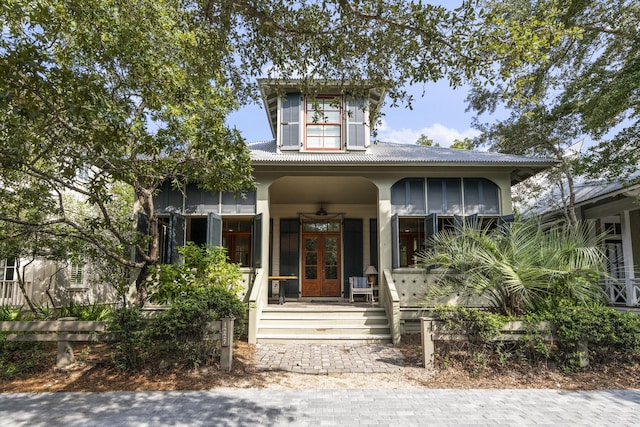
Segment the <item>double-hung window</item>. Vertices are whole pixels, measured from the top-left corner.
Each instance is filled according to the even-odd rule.
[[[306,135],[306,150],[340,150],[342,138],[342,101],[340,97],[330,96],[320,96],[315,98],[307,97],[305,105],[306,115],[306,123],[305,127]]]
[[[0,259],[0,299],[11,298],[13,294],[14,290],[14,284],[17,278],[16,269],[16,260],[13,258],[9,258],[7,259]]]

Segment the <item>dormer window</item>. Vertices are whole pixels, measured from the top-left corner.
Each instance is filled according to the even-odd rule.
[[[340,150],[342,138],[342,98],[333,96],[320,96],[314,98],[310,97],[306,97],[305,108],[306,124],[305,129],[306,135],[305,142],[306,140],[305,148],[308,150]]]
[[[278,152],[300,151],[317,152],[329,151],[334,152],[365,151],[370,143],[370,120],[379,110],[384,93],[384,89],[372,87],[361,87],[351,92],[343,87],[341,82],[321,82],[315,90],[301,91],[298,81],[275,81],[264,79],[259,82],[273,135],[276,140]]]

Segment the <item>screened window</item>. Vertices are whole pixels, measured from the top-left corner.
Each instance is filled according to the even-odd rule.
[[[256,209],[256,195],[255,191],[250,191],[243,193],[238,193],[222,192],[222,198],[221,213],[255,213]]]
[[[306,115],[306,149],[311,150],[340,150],[342,137],[342,119],[341,98],[332,96],[323,96],[315,98],[307,98],[305,107]]]
[[[488,180],[479,178],[475,179],[469,179],[465,178],[463,181],[464,189],[464,211],[465,215],[480,214],[484,214],[495,215],[499,214],[499,196],[498,187],[492,182]]]
[[[462,214],[462,202],[461,179],[457,178],[447,178],[443,179],[427,179],[427,196],[428,212],[432,213],[452,215],[457,215]]]
[[[404,215],[419,214],[426,214],[424,183],[424,178],[406,178],[395,183],[391,189],[391,200],[393,212]]]

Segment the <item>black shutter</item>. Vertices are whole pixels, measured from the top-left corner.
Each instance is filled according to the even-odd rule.
[[[362,219],[345,219],[343,221],[343,257],[344,261],[343,268],[343,294],[348,296],[349,286],[349,277],[354,276],[363,276],[363,223]]]
[[[208,214],[207,229],[207,245],[214,246],[222,246],[222,217],[212,212],[208,213]]]
[[[378,271],[378,249],[379,251],[378,242],[378,225],[377,227],[378,222],[376,218],[372,218],[370,221],[370,265],[373,265]]]
[[[280,140],[282,145],[282,149],[300,149],[300,110],[301,98],[300,94],[294,93],[288,93],[281,101],[281,117],[282,121],[280,124]]]
[[[399,219],[397,214],[394,214],[391,219],[392,247],[392,268],[395,269],[400,267],[399,234]]]
[[[253,222],[253,230],[251,238],[252,244],[252,264],[251,264],[253,268],[262,268],[262,214],[254,215]]]
[[[169,263],[177,263],[181,262],[179,253],[178,252],[178,248],[185,245],[185,237],[184,233],[185,229],[185,218],[183,215],[176,213],[170,213],[169,232]]]
[[[431,240],[432,236],[438,232],[438,219],[437,214],[433,213],[426,216],[424,221],[425,237],[425,247],[428,249],[432,247]]]
[[[279,271],[280,275],[299,276],[300,240],[299,218],[292,219],[280,219],[280,262]],[[284,282],[286,296],[296,298],[299,296],[299,279],[292,279]]]

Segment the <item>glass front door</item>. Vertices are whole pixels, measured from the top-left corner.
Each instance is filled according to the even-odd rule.
[[[340,264],[340,234],[329,232],[319,232],[307,232],[303,234],[303,252],[302,256],[303,264],[302,297],[341,297]]]

